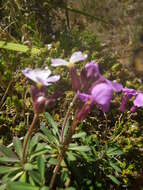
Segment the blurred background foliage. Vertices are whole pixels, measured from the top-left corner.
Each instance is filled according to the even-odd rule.
[[[19,47],[19,51],[12,51],[1,48],[0,51],[0,133],[1,143],[7,144],[11,142],[14,136],[22,137],[25,134],[33,116],[31,100],[29,93],[29,82],[25,79],[21,73],[21,69],[28,67],[39,67],[43,68],[50,65],[50,57],[68,57],[73,51],[80,50],[87,52],[89,56],[89,60],[93,59],[98,62],[102,73],[108,78],[122,83],[127,87],[143,90],[141,76],[136,74],[135,69],[132,65],[133,61],[134,49],[142,47],[143,2],[140,0],[135,1],[133,0],[108,0],[87,0],[68,1],[60,0],[0,0],[0,40],[7,42],[12,42],[26,45],[30,49],[24,53]],[[63,164],[60,177],[62,178],[63,184],[58,187],[67,186],[71,186],[76,189],[108,189],[141,189],[143,186],[143,141],[142,137],[143,133],[143,111],[140,110],[136,113],[132,114],[128,112],[122,115],[119,110],[121,98],[120,96],[113,101],[111,110],[105,117],[101,111],[94,109],[88,117],[87,121],[80,125],[76,132],[84,133],[83,137],[74,139],[74,143],[90,147],[90,151],[85,153],[81,153],[75,162],[74,154],[69,151],[66,163],[66,168]],[[68,79],[67,72],[62,68],[58,68],[54,72],[59,73],[64,77],[60,84],[60,88],[63,92],[66,91],[58,101],[55,108],[48,110],[59,125],[63,120],[67,108],[73,95],[71,91],[70,81]],[[30,50],[34,47],[39,49],[38,54],[32,54]],[[41,121],[47,122],[44,115],[41,115]],[[52,43],[52,48],[49,48],[48,43]],[[50,91],[55,90],[51,86]],[[80,69],[85,65],[80,65]],[[70,183],[67,181],[70,177]],[[38,126],[36,131],[39,131]]]

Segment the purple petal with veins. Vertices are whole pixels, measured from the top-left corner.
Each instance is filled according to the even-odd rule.
[[[54,59],[51,59],[51,64],[53,67],[62,66],[66,66],[68,63],[66,60],[58,58]]]
[[[113,82],[109,80],[106,79],[107,84],[108,84],[112,87],[115,92],[119,92],[122,91],[123,87],[123,85],[114,81]]]
[[[22,71],[25,76],[33,81],[37,83],[41,83],[42,85],[47,86],[51,85],[52,82],[56,82],[58,81],[60,77],[59,75],[51,76],[49,75],[51,75],[51,71],[48,69],[32,69],[28,68]]]
[[[98,63],[97,65],[94,61],[90,61],[92,62],[86,64],[85,67],[85,68],[87,72],[87,78],[92,77],[97,77],[101,75],[99,71],[99,68]]]
[[[80,51],[76,52],[74,52],[71,57],[69,61],[71,63],[75,63],[81,61],[85,61],[83,60],[87,59],[88,55],[87,57],[87,54],[84,54]]]
[[[78,92],[78,95],[80,99],[84,102],[89,101],[87,100],[92,100],[94,98],[92,96],[87,94]]]
[[[134,106],[138,107],[142,107],[143,105],[143,93],[141,93],[139,92],[135,98],[135,100],[133,102]]]
[[[101,84],[94,85],[96,86],[92,89],[91,94],[94,98],[94,101],[101,107],[104,112],[107,112],[109,109],[110,103],[112,99],[113,94],[113,90],[111,86],[105,83],[101,83]]]

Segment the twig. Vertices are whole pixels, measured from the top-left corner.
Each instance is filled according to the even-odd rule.
[[[13,142],[8,145],[7,144],[7,148],[9,148],[13,146]],[[25,137],[20,137],[19,140],[23,140],[24,138]]]
[[[39,116],[39,114],[37,113],[35,113],[34,116],[32,123],[29,128],[27,134],[25,138],[25,141],[23,142],[24,144],[23,145],[22,160],[22,165],[25,163],[26,159],[26,151],[28,143],[29,140],[33,129],[37,123]]]
[[[49,189],[52,190],[53,188],[54,183],[58,172],[62,161],[64,157],[69,145],[72,138],[73,133],[74,135],[75,129],[79,121],[76,119],[73,121],[73,123],[72,127],[69,128],[68,133],[64,142],[63,145],[62,149],[57,159],[58,159],[58,162],[53,171],[53,174],[50,182]]]
[[[61,134],[60,138],[60,142],[63,143],[64,139],[64,132],[66,124],[68,120],[71,109],[77,99],[77,95],[78,97],[77,93],[76,93],[73,98],[71,103],[70,104],[66,113],[66,115],[63,122]]]
[[[3,106],[3,103],[6,97],[10,87],[13,81],[14,80],[11,80],[8,85],[6,90],[0,102],[0,110]]]

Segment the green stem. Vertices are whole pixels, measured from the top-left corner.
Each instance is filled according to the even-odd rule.
[[[53,173],[50,183],[49,189],[52,190],[53,188],[54,183],[58,172],[62,161],[64,157],[70,143],[72,138],[73,133],[74,134],[76,127],[79,122],[79,121],[75,119],[73,122],[73,124],[71,128],[69,128],[67,135],[63,143],[63,146],[61,151],[57,159],[58,159],[58,162],[53,171]]]
[[[34,116],[32,123],[29,128],[27,133],[25,139],[23,146],[22,159],[22,164],[23,166],[26,161],[26,151],[29,140],[30,139],[33,128],[36,126],[39,116],[39,114],[37,113],[35,113]]]
[[[78,96],[77,93],[76,93],[73,98],[71,103],[70,104],[66,113],[66,115],[63,122],[61,134],[60,138],[60,142],[63,143],[64,139],[64,135],[65,127],[67,123],[70,113],[72,107],[77,99]]]

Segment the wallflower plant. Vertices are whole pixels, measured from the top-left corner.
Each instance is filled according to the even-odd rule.
[[[59,75],[49,76],[51,75],[51,71],[48,69],[33,69],[27,68],[21,72],[29,79],[35,82],[35,86],[31,85],[31,90],[30,88],[31,95],[33,102],[34,116],[33,121],[31,125],[28,130],[28,132],[25,138],[25,141],[23,147],[22,160],[22,164],[24,164],[26,159],[26,155],[25,154],[29,139],[31,135],[32,131],[36,124],[38,120],[40,112],[41,113],[45,111],[46,106],[52,102],[54,102],[56,97],[54,96],[49,96],[48,98],[47,89],[46,87],[51,85],[56,82],[60,79],[60,77]]]
[[[72,88],[75,94],[75,95],[68,109],[61,127],[61,134],[59,134],[59,128],[52,118],[49,114],[47,114],[48,122],[52,125],[54,129],[54,133],[59,139],[55,138],[48,128],[42,128],[43,133],[49,138],[46,142],[54,144],[53,148],[54,147],[58,146],[56,150],[58,150],[57,153],[54,149],[54,157],[58,152],[57,160],[50,179],[49,188],[53,189],[56,177],[62,162],[70,145],[72,138],[79,123],[86,119],[87,116],[94,107],[95,106],[100,109],[103,113],[110,111],[110,106],[114,97],[116,97],[117,93],[123,94],[122,103],[121,101],[120,111],[123,112],[125,111],[127,102],[131,99],[133,99],[133,105],[130,110],[132,112],[136,111],[137,108],[143,107],[143,93],[139,92],[134,89],[124,88],[122,84],[107,79],[100,73],[99,66],[95,61],[91,61],[86,64],[84,68],[80,72],[78,75],[77,69],[75,63],[87,60],[87,55],[79,51],[72,54],[69,61],[64,60],[59,58],[55,59],[51,59],[51,66],[54,67],[61,66],[65,66],[69,68],[70,77],[71,77]],[[16,138],[14,141],[14,145],[16,148],[16,153],[9,151],[6,147],[2,153],[8,155],[12,154],[13,158],[11,159],[17,163],[18,156],[20,159],[21,163],[20,167],[17,167],[14,171],[17,170],[21,172],[18,177],[13,178],[13,181],[18,179],[20,176],[24,176],[26,170],[33,175],[32,171],[36,169],[40,173],[40,177],[35,177],[38,173],[34,176],[35,181],[41,186],[39,187],[44,187],[45,183],[45,176],[44,178],[45,170],[45,162],[44,158],[40,155],[36,161],[37,165],[36,166],[32,163],[35,168],[30,168],[28,161],[27,153],[32,150],[38,151],[39,149],[33,147],[40,147],[44,148],[45,144],[39,145],[38,142],[39,134],[31,138],[33,130],[37,124],[39,118],[39,114],[44,113],[46,109],[46,107],[50,107],[51,104],[55,103],[60,94],[59,92],[54,92],[52,95],[48,93],[48,89],[50,85],[53,85],[59,81],[60,77],[59,75],[52,75],[51,70],[47,69],[35,69],[27,68],[21,71],[27,78],[31,80],[32,84],[30,87],[30,93],[32,100],[33,109],[34,113],[34,117],[32,122],[24,139],[23,148],[20,141]],[[74,109],[74,116],[71,120],[70,115],[70,111],[73,104],[75,104]],[[65,132],[65,126],[67,126],[69,120],[71,121],[68,127],[67,132]],[[53,151],[52,150],[48,144],[47,144],[49,151]],[[45,141],[46,140],[45,136],[41,135]],[[33,154],[30,158],[31,163],[32,158]],[[9,170],[13,171],[10,166]],[[4,189],[7,188],[5,184]],[[46,158],[50,157],[46,155]],[[0,174],[2,173],[0,170]],[[40,179],[39,181],[36,179]]]

